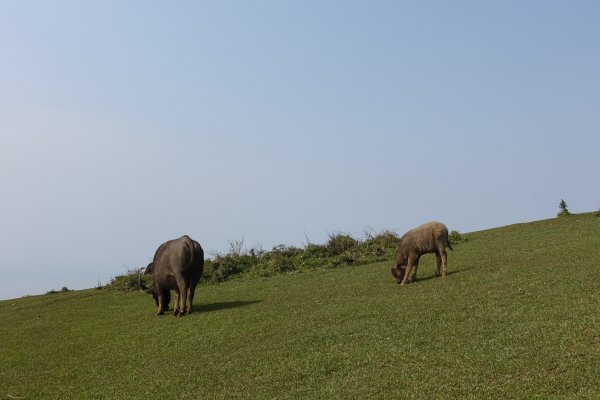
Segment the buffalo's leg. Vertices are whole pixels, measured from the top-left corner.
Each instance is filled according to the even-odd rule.
[[[179,290],[179,297],[178,301],[179,307],[179,314],[173,314],[176,315],[185,315],[188,290],[188,286],[186,281],[182,275],[178,275],[180,276],[176,276],[177,285]]]
[[[175,291],[175,294],[173,306],[173,315],[176,316],[178,315],[179,311],[179,291],[177,288]]]
[[[419,259],[417,258],[414,263],[414,270],[413,275],[411,281],[412,283],[416,282],[417,278],[417,272],[419,264]]]
[[[179,302],[180,306],[179,315],[186,315],[186,310],[188,294],[189,289],[186,284],[180,291],[180,300]]]
[[[408,280],[412,271],[414,264],[414,257],[409,256],[407,262],[406,268],[405,271],[404,276],[401,283],[402,285],[408,283]]]
[[[191,314],[192,313],[191,306],[193,296],[192,295],[191,288],[188,288],[188,292],[187,297],[186,307],[185,311],[187,315]]]
[[[187,306],[187,314],[192,314],[193,310],[192,308],[196,285],[195,283],[192,283],[189,289],[188,299]]]
[[[156,315],[163,315],[164,313],[164,304],[165,300],[162,291],[158,291],[157,298],[158,296],[158,306]]]
[[[441,256],[442,272],[442,276],[445,277],[447,276],[447,254],[444,247],[444,249],[441,252]]]
[[[409,275],[412,269],[412,265],[409,263],[408,262],[405,268],[404,276],[401,283],[399,284],[403,285],[407,283]]]
[[[436,257],[436,262],[437,264],[435,273],[435,277],[439,277],[440,275],[440,267],[442,262],[440,252],[439,254],[439,251],[435,253]]]

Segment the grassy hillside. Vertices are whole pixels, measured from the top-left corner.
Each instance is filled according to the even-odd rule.
[[[198,288],[194,316],[179,319],[154,315],[154,302],[145,294],[93,290],[63,293],[0,302],[0,398],[53,399],[221,398],[226,399],[360,398],[567,399],[599,398],[600,391],[600,217],[588,214],[510,226],[468,234],[467,241],[456,245],[449,255],[449,278],[433,278],[435,256],[423,256],[417,284],[396,285],[389,271],[391,262],[228,282]]]

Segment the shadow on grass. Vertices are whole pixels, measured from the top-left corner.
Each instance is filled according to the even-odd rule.
[[[218,311],[246,306],[262,302],[262,300],[252,300],[250,301],[238,301],[222,302],[207,304],[193,305],[193,311],[195,312],[204,313],[209,312]]]
[[[417,277],[416,282],[421,282],[430,280],[438,278],[443,279],[443,277],[436,277],[435,275],[431,275],[429,276],[421,277]],[[456,274],[458,274],[468,270],[472,268],[462,268],[464,269],[452,270],[448,271],[447,276],[449,277]]]

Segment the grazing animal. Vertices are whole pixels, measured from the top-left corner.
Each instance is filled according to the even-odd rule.
[[[184,234],[181,238],[168,241],[163,244],[157,249],[152,263],[145,269],[152,274],[153,279],[152,288],[141,287],[153,296],[157,307],[157,315],[162,315],[167,308],[170,300],[170,290],[175,290],[176,293],[173,312],[174,315],[184,315],[192,313],[192,305],[196,287],[202,275],[204,266],[204,253],[200,244]]]
[[[139,281],[139,286],[141,290],[152,295],[154,299],[156,306],[158,306],[158,297],[154,288],[155,287],[147,288],[143,283],[141,278],[141,274],[140,272]],[[169,289],[163,289],[163,308],[165,311],[168,310],[171,299],[171,293]],[[144,274],[152,274],[153,266],[153,261],[147,265]]]
[[[406,284],[414,266],[414,272],[412,278],[412,282],[416,281],[417,270],[420,256],[427,253],[436,253],[437,265],[435,276],[440,276],[440,266],[442,276],[447,276],[447,256],[445,246],[453,250],[448,239],[448,231],[446,226],[439,222],[429,222],[413,229],[404,234],[400,239],[399,247],[396,253],[395,264],[392,268],[391,271],[398,284]]]
[[[144,272],[144,274],[152,274],[153,266],[153,262],[152,262],[148,264]]]

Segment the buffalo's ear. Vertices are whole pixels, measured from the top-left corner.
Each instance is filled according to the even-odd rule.
[[[396,267],[392,267],[391,270],[392,275],[397,278],[398,274],[397,276],[398,272]]]
[[[153,262],[152,262],[148,264],[146,268],[144,273],[147,274],[152,274],[153,270]]]

